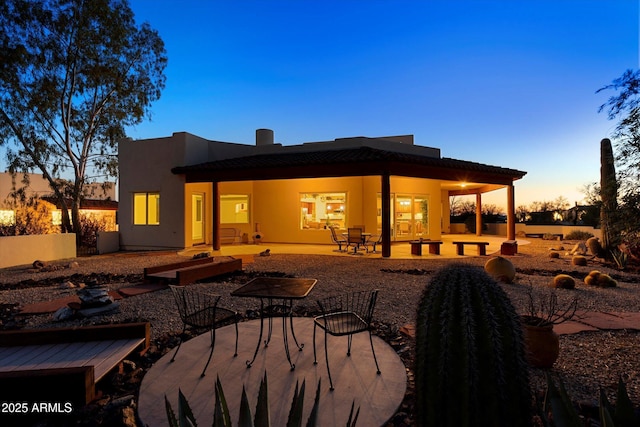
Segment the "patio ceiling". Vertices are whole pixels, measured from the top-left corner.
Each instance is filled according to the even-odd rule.
[[[447,158],[433,157],[389,151],[365,146],[360,147],[302,152],[288,152],[286,146],[279,152],[239,157],[187,166],[176,167],[171,170],[175,174],[185,174],[187,182],[234,181],[354,176],[364,176],[391,175],[451,181],[451,186],[443,185],[443,188],[453,191],[466,191],[458,194],[473,194],[479,191],[484,192],[499,188],[523,177],[527,173],[518,170]],[[464,188],[460,187],[462,183],[468,183]]]

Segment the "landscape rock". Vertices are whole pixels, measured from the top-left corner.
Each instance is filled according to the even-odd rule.
[[[53,315],[53,320],[57,322],[65,321],[68,320],[72,319],[75,315],[75,311],[69,307],[65,306],[57,310]]]

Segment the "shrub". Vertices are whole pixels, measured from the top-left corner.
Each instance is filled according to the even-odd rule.
[[[565,240],[578,240],[585,241],[594,236],[592,233],[581,230],[573,230],[565,236]]]
[[[481,421],[484,425],[517,427],[531,425],[531,395],[520,320],[509,298],[496,281],[480,268],[464,264],[455,263],[441,269],[432,278],[425,289],[418,307],[416,335],[416,410],[417,424],[423,426],[453,426],[458,427],[475,426]]]

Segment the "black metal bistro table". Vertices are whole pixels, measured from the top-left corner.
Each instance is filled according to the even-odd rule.
[[[255,351],[252,359],[247,361],[247,367],[251,367],[255,360],[262,341],[265,316],[268,320],[268,330],[267,337],[264,343],[266,348],[271,340],[273,317],[278,315],[282,316],[283,340],[286,357],[293,371],[296,365],[292,363],[288,343],[287,317],[289,317],[289,323],[292,337],[300,352],[305,344],[299,344],[295,335],[293,324],[292,309],[294,300],[305,298],[311,291],[316,283],[317,279],[299,278],[259,277],[253,279],[230,294],[236,297],[260,298],[260,333]]]

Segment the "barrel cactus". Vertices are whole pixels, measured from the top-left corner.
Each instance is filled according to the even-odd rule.
[[[512,262],[506,258],[499,256],[497,256],[492,258],[486,262],[484,268],[487,273],[498,281],[505,283],[512,283],[515,278],[516,274],[516,270]]]
[[[568,289],[575,289],[575,279],[569,275],[565,274],[557,274],[554,278],[550,284],[550,287]]]
[[[603,287],[617,287],[617,281],[607,274],[602,273],[596,270],[592,270],[584,279],[585,284],[590,286]]]
[[[437,271],[424,290],[417,313],[415,378],[416,382],[417,416],[418,426],[452,426],[459,427],[483,425],[516,427],[531,425],[531,394],[520,319],[506,294],[494,279],[479,267],[455,263]]]
[[[587,264],[587,258],[583,256],[579,255],[572,257],[572,265],[581,266],[586,266]]]

